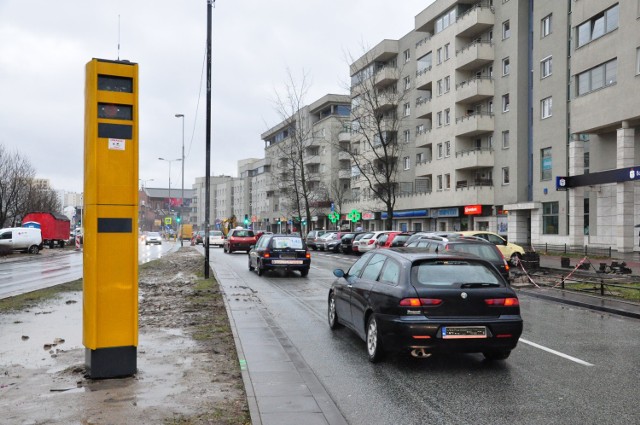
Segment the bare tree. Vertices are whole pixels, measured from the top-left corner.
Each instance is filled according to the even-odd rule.
[[[382,203],[387,213],[384,229],[391,230],[393,225],[393,213],[399,188],[398,176],[399,162],[402,156],[404,144],[398,142],[398,133],[403,114],[399,110],[405,102],[405,91],[398,88],[399,80],[398,75],[402,75],[402,70],[397,66],[397,57],[385,62],[373,60],[372,54],[366,54],[357,60],[351,59],[352,80],[351,85],[352,94],[351,125],[351,142],[348,149],[341,145],[340,150],[349,153],[352,163],[357,169],[360,181],[365,190],[364,198],[372,198]]]
[[[22,217],[31,211],[52,211],[56,212],[60,210],[60,203],[53,189],[39,189],[34,184],[35,170],[27,159],[18,152],[9,152],[4,146],[0,144],[0,227],[19,225]]]
[[[313,141],[312,126],[308,112],[308,108],[304,105],[306,94],[309,88],[308,77],[304,72],[300,83],[296,82],[289,70],[288,73],[288,81],[284,94],[276,93],[275,107],[282,120],[282,125],[288,137],[276,145],[279,156],[278,166],[281,171],[278,181],[281,197],[287,200],[288,204],[284,209],[281,202],[281,210],[287,209],[301,219],[311,217],[311,204],[314,199],[314,194],[308,179],[310,172],[305,162],[314,154],[310,148]]]

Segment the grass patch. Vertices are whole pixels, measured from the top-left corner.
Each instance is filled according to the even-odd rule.
[[[640,283],[623,283],[625,284],[613,285],[604,284],[604,292],[605,296],[609,296],[635,302],[640,302]],[[565,282],[565,289],[591,293],[597,295],[601,295],[601,287],[599,283],[569,282]]]
[[[43,302],[57,297],[61,294],[67,292],[73,292],[82,291],[82,278],[74,281],[39,290],[0,300],[0,314],[9,312],[18,311],[35,306]]]

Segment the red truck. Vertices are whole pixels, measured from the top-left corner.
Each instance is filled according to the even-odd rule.
[[[51,212],[30,212],[23,217],[22,224],[23,227],[39,227],[41,230],[43,244],[47,245],[51,248],[54,248],[56,244],[61,247],[64,247],[65,243],[69,238],[70,234],[70,221],[65,215]]]

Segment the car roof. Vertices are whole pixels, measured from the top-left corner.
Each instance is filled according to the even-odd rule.
[[[421,248],[402,247],[370,251],[364,254],[369,256],[377,254],[385,255],[397,259],[398,261],[411,263],[422,260],[432,260],[436,259],[443,260],[469,260],[481,262],[487,265],[492,265],[490,261],[474,255],[461,252],[455,252],[447,251],[444,253],[440,253],[428,252]]]

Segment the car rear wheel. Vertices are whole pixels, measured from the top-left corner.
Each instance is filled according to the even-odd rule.
[[[251,263],[251,259],[249,256],[248,265],[249,271],[253,271],[255,269],[252,265]]]
[[[332,292],[329,299],[328,308],[328,321],[330,329],[334,330],[341,326],[338,320],[338,316],[336,311],[335,294]]]
[[[510,356],[511,350],[502,350],[498,351],[493,351],[483,352],[484,357],[489,361],[495,361],[504,360],[506,359]]]
[[[302,277],[306,277],[308,275],[309,271],[309,269],[301,269],[300,272]]]
[[[377,320],[375,314],[371,314],[368,320],[367,325],[366,339],[368,358],[370,362],[375,363],[381,360],[383,356],[383,349],[381,341],[379,336],[378,329]]]
[[[518,253],[513,253],[510,258],[510,260],[511,264],[515,266],[518,263],[520,259],[520,254]]]
[[[264,271],[260,264],[259,260],[256,265],[257,272],[258,276],[262,276],[264,273]]]
[[[29,253],[32,254],[38,254],[39,250],[38,246],[36,245],[32,245],[28,250]]]

